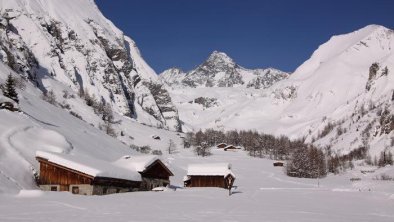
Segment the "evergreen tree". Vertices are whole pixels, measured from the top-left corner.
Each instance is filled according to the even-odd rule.
[[[19,103],[18,94],[16,91],[16,85],[15,79],[11,76],[13,75],[9,74],[6,81],[5,85],[4,85],[0,88],[2,88],[3,95],[11,99],[17,103]]]
[[[386,76],[390,73],[389,72],[387,65],[382,71],[382,77],[383,75]]]
[[[394,101],[394,91],[393,91],[391,100]]]

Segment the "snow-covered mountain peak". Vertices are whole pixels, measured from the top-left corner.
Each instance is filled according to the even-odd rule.
[[[181,70],[172,68],[172,69],[167,70],[160,74],[160,80],[170,86],[178,88],[181,87],[242,87],[265,88],[269,87],[276,82],[288,77],[288,74],[279,70],[271,68],[265,69],[257,69],[253,70],[244,68],[239,65],[230,57],[225,52],[213,51],[207,59],[195,69],[185,73]]]
[[[205,63],[208,63],[219,66],[225,66],[223,65],[230,66],[235,66],[236,64],[231,57],[229,57],[226,53],[217,51],[213,51],[208,58]]]

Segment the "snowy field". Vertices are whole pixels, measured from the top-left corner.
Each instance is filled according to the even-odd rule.
[[[0,221],[140,221],[394,221],[394,182],[372,180],[375,175],[365,175],[360,173],[360,169],[351,171],[346,174],[337,176],[332,175],[319,181],[321,187],[317,187],[317,179],[307,179],[291,178],[284,175],[282,168],[273,168],[271,160],[252,158],[241,151],[235,152],[226,152],[219,150],[214,150],[213,155],[207,158],[198,158],[188,150],[181,150],[176,154],[163,157],[170,165],[176,176],[172,180],[173,185],[180,187],[175,190],[171,189],[161,192],[139,192],[109,195],[105,196],[80,196],[67,193],[32,191],[22,190],[18,195],[0,195]],[[180,188],[187,164],[201,162],[217,162],[225,161],[233,163],[233,170],[237,178],[235,182],[236,189],[233,190],[233,195],[229,196],[227,190],[216,188]],[[349,180],[353,177],[360,177],[361,181],[354,183]],[[379,171],[393,171],[390,166]]]

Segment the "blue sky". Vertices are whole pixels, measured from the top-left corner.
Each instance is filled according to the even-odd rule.
[[[170,67],[179,67],[187,71],[198,65],[206,59],[212,51],[216,50],[225,52],[239,64],[248,68],[257,68],[272,67],[291,72],[306,60],[320,44],[324,43],[333,35],[351,32],[370,24],[379,24],[394,29],[394,0],[332,0],[328,1],[310,0],[167,0],[95,0],[103,14],[108,18],[127,35],[135,40],[145,60],[159,73]]]

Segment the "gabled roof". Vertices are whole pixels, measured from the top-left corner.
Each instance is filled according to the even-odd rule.
[[[231,168],[231,164],[227,163],[211,163],[207,164],[189,164],[187,172],[187,176],[221,176],[225,177],[229,175],[232,175],[235,179],[235,175],[232,173]]]
[[[44,159],[52,163],[89,175],[93,177],[104,177],[120,179],[135,181],[141,181],[141,175],[137,171],[133,170],[129,170],[118,166],[109,162],[82,155],[75,155],[51,152],[37,151],[35,157]]]
[[[139,172],[141,172],[145,171],[145,169],[155,161],[159,158],[158,157],[154,155],[144,155],[134,156],[126,155],[115,161],[113,163],[118,166]]]
[[[128,156],[128,155],[122,157],[114,162],[114,164],[120,167],[125,168],[129,170],[134,170],[141,173],[147,170],[154,162],[159,161],[162,166],[171,174],[169,175],[173,175],[172,173],[162,162],[156,155],[148,155]]]

